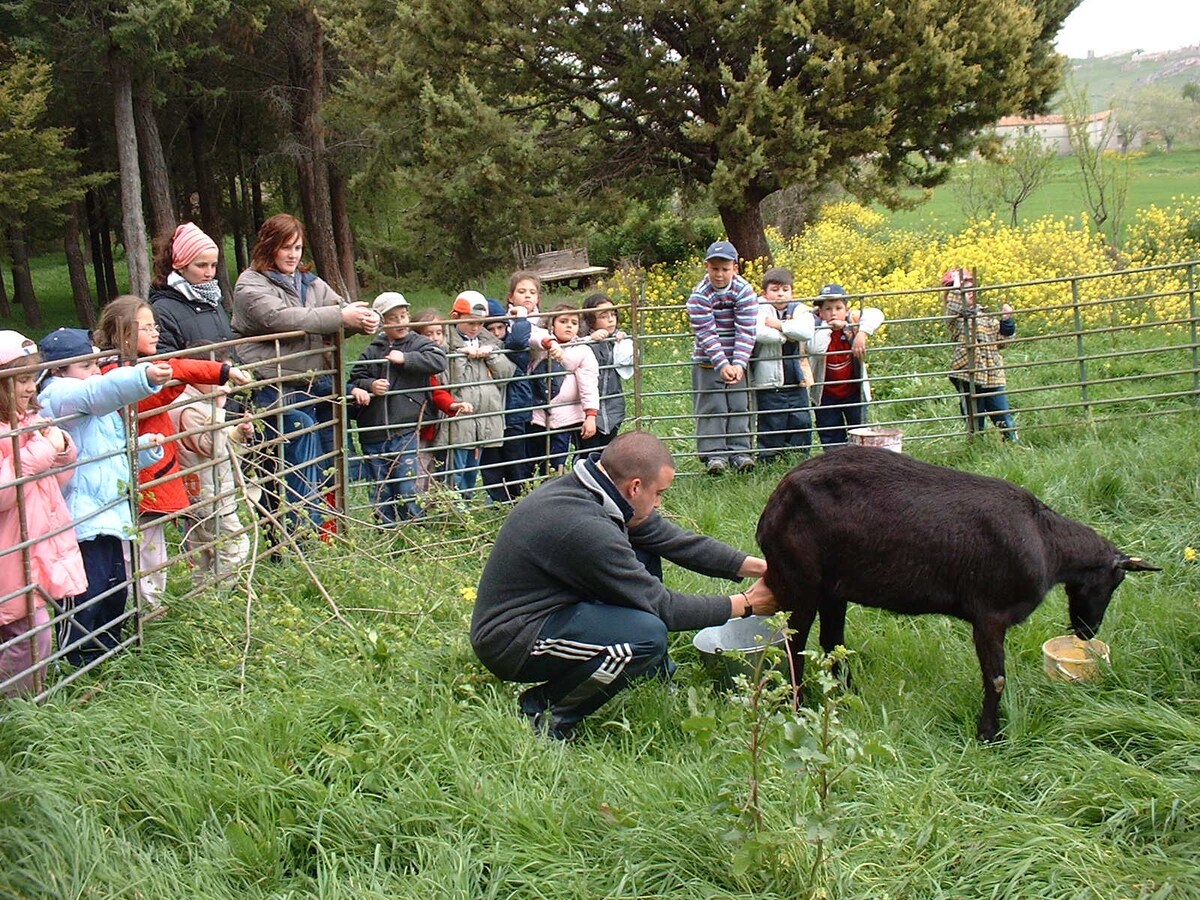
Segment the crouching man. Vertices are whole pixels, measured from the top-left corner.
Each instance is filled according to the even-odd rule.
[[[656,512],[676,473],[673,458],[664,444],[651,434],[636,431],[619,435],[601,454],[577,461],[572,472],[537,488],[511,511],[501,529],[481,576],[471,627],[471,643],[478,657],[499,679],[537,683],[520,694],[520,708],[536,732],[558,739],[569,740],[580,722],[640,675],[668,672],[667,632],[704,628],[738,616],[773,614],[778,606],[762,579],[767,563],[714,539],[679,528]],[[758,577],[746,591],[733,594],[686,594],[671,590],[649,571],[642,559],[661,557],[700,574],[729,578]]]

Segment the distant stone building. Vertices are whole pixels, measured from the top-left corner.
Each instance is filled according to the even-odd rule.
[[[1015,116],[1004,117],[995,125],[995,133],[1004,141],[1014,140],[1024,134],[1034,133],[1040,137],[1044,145],[1060,155],[1071,155],[1071,148],[1064,115],[1053,114],[1028,118]],[[1087,127],[1093,146],[1103,143],[1103,150],[1117,149],[1115,128],[1109,126],[1113,115],[1112,110],[1105,110],[1089,116]]]

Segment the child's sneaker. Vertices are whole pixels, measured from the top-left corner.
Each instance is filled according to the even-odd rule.
[[[753,469],[755,465],[755,461],[751,456],[745,455],[737,455],[732,458],[731,462],[734,468],[739,472],[747,472]]]

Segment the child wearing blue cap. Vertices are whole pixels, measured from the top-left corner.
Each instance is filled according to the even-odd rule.
[[[705,259],[705,276],[687,299],[689,321],[695,336],[692,375],[695,416],[697,420],[697,447],[699,458],[710,475],[722,474],[730,465],[741,472],[753,468],[754,460],[751,454],[750,395],[747,372],[756,337],[758,305],[757,296],[748,282],[738,274],[738,255],[733,243],[718,240],[707,248]]]
[[[127,435],[121,409],[153,394],[172,378],[173,368],[166,362],[143,362],[102,373],[89,334],[81,329],[60,328],[43,338],[38,346],[44,362],[52,365],[37,398],[45,411],[68,434],[78,450],[79,465],[63,492],[75,529],[87,579],[87,589],[66,603],[69,614],[59,630],[59,644],[69,663],[78,666],[88,664],[120,645],[129,585],[123,544],[135,537],[129,494],[131,475],[126,449]],[[161,434],[147,434],[140,448],[140,466],[151,466],[163,457]]]

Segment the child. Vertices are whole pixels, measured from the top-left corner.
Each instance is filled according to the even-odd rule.
[[[506,406],[504,442],[500,449],[500,456],[505,464],[504,479],[509,498],[515,499],[532,478],[536,450],[529,439],[534,404],[532,382],[528,375],[530,360],[530,349],[541,344],[549,335],[541,326],[540,305],[541,282],[533,272],[517,271],[510,277],[506,299],[507,312],[510,317],[509,335],[504,345],[514,366],[514,374],[506,387]]]
[[[122,408],[157,393],[174,374],[166,362],[142,363],[101,373],[97,360],[66,361],[99,352],[83,329],[60,328],[40,340],[39,349],[45,364],[64,363],[52,368],[37,397],[48,415],[58,421],[77,449],[80,462],[63,491],[86,573],[86,587],[65,605],[71,612],[59,629],[59,647],[73,666],[87,665],[120,645],[128,590],[124,543],[134,537],[131,508],[127,499],[131,477]],[[147,435],[139,441],[139,464],[147,470],[163,459],[161,435]]]
[[[847,429],[864,425],[870,393],[865,364],[868,337],[885,321],[882,311],[869,307],[860,312],[848,310],[846,289],[836,283],[823,286],[816,301],[817,315],[822,325],[816,329],[810,348],[813,356],[814,386],[813,400],[818,434],[823,449],[845,444],[847,440]]]
[[[197,359],[173,358],[167,361],[176,383],[138,401],[138,433],[162,435],[163,458],[152,466],[140,468],[138,473],[140,538],[138,543],[139,585],[143,599],[152,610],[161,606],[167,583],[167,550],[165,524],[191,505],[182,479],[178,455],[179,443],[170,439],[177,433],[166,408],[179,398],[188,384],[218,385],[227,382],[240,386],[252,381],[248,374],[229,364]],[[104,372],[128,365],[140,358],[154,355],[157,349],[158,329],[151,306],[140,298],[126,294],[111,301],[102,310],[93,335],[101,348],[118,352],[117,359],[103,367]]]
[[[418,472],[417,489],[419,494],[427,492],[438,472],[445,469],[447,452],[443,424],[440,420],[442,416],[451,417],[461,413],[468,415],[473,412],[472,404],[457,399],[447,390],[440,386],[443,376],[431,375],[429,379],[431,408],[427,406],[423,415],[419,435]],[[426,309],[417,314],[413,321],[413,330],[444,348],[446,344],[445,329],[441,321],[442,315],[436,309]]]
[[[688,297],[687,308],[690,323],[695,336],[692,376],[695,415],[697,419],[697,446],[699,457],[710,475],[720,475],[731,465],[739,471],[747,471],[755,465],[751,452],[747,369],[754,344],[758,305],[754,289],[738,274],[737,251],[729,241],[717,241],[707,248],[705,259],[705,276]]]
[[[11,375],[14,370],[38,365],[37,345],[14,330],[0,332],[0,549],[0,599],[0,619],[0,697],[37,693],[52,646],[45,595],[57,600],[85,592],[88,580],[73,529],[57,530],[70,522],[70,514],[61,490],[71,477],[70,465],[76,461],[77,449],[63,430],[39,418],[35,370]],[[35,478],[18,487],[14,482],[19,478]],[[59,469],[52,477],[46,473]]]
[[[579,448],[581,440],[592,439],[596,433],[596,419],[599,412],[599,369],[596,357],[585,343],[576,341],[580,323],[579,310],[569,304],[558,304],[542,318],[550,331],[543,353],[534,353],[540,358],[531,371],[534,376],[533,389],[536,405],[532,413],[531,440],[539,450],[545,448],[544,472],[562,472],[565,467],[568,452],[572,446]],[[552,343],[562,350],[560,361],[549,357],[548,352]]]
[[[448,336],[450,359],[447,384],[456,388],[461,399],[471,404],[474,412],[471,416],[456,416],[448,421],[448,438],[452,453],[455,486],[465,499],[471,496],[478,478],[481,448],[500,446],[503,440],[504,422],[504,383],[513,373],[514,367],[494,337],[483,328],[483,320],[490,312],[486,298],[477,291],[462,291],[455,300],[450,314],[455,323]]]
[[[252,423],[247,416],[235,426],[225,425],[228,391],[209,385],[186,385],[181,397],[195,401],[183,406],[173,406],[169,411],[172,425],[181,436],[178,443],[179,464],[184,469],[203,467],[183,477],[190,504],[187,538],[200,548],[192,558],[200,584],[210,583],[236,570],[249,558],[251,540],[238,516],[238,482],[233,469],[239,464],[234,452],[234,445],[243,445],[255,435]]]
[[[599,410],[596,420],[596,432],[591,438],[581,439],[581,449],[589,452],[603,449],[616,435],[625,418],[626,406],[622,381],[633,376],[633,343],[624,332],[618,329],[619,320],[617,310],[610,297],[597,293],[584,300],[583,331],[589,342],[587,345],[595,357],[599,368]]]
[[[1018,438],[1006,393],[1006,373],[999,347],[1016,333],[1016,325],[1010,304],[1002,303],[999,320],[976,303],[975,280],[972,272],[965,268],[955,268],[944,273],[941,284],[945,289],[945,322],[951,338],[955,343],[949,379],[960,395],[960,408],[965,419],[975,415],[975,431],[983,432],[988,415],[999,429],[1003,440],[1016,442]]]
[[[785,268],[771,268],[763,275],[763,294],[759,303],[755,352],[751,362],[751,383],[755,389],[759,458],[765,462],[788,451],[797,450],[807,456],[810,450],[812,425],[808,387],[812,379],[806,356],[807,343],[813,338],[815,322],[809,305],[793,300],[793,274]]]
[[[493,502],[511,502],[517,499],[532,474],[532,464],[528,438],[528,429],[532,414],[532,387],[527,375],[529,366],[531,337],[535,329],[543,338],[548,336],[541,328],[534,329],[527,307],[519,303],[507,308],[498,301],[488,299],[489,315],[494,318],[485,327],[495,337],[513,365],[514,374],[505,387],[505,425],[502,442],[499,446],[486,448],[481,452],[481,467],[484,481]],[[531,282],[526,279],[518,283],[517,287],[527,288]]]
[[[445,348],[411,329],[408,301],[399,292],[390,291],[379,294],[371,307],[381,318],[383,332],[369,344],[351,370],[349,380],[350,394],[361,409],[358,416],[359,434],[363,449],[365,466],[373,483],[373,500],[377,523],[386,526],[422,517],[424,512],[416,501],[418,465],[418,426],[429,399],[430,378],[445,371],[448,363]]]

